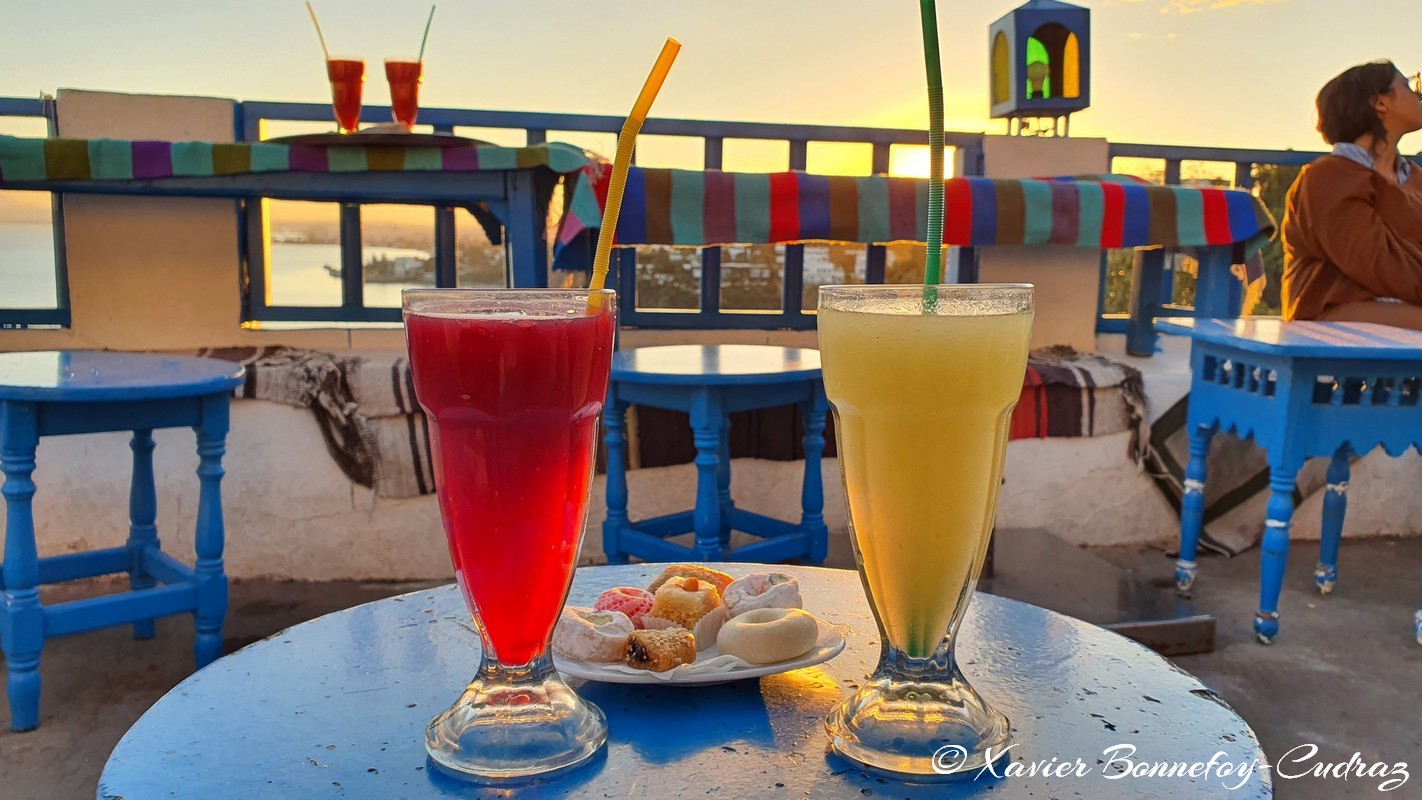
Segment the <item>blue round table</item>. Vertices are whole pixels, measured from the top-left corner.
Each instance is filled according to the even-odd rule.
[[[618,352],[613,358],[608,402],[604,416],[607,449],[606,490],[607,515],[603,525],[603,547],[609,564],[626,564],[630,555],[650,561],[781,561],[798,557],[819,564],[827,557],[828,529],[824,522],[821,462],[828,402],[823,391],[818,350],[758,345],[678,345],[640,348]],[[802,513],[799,522],[780,520],[735,507],[730,488],[729,415],[736,412],[798,404],[804,425],[805,468],[801,499]],[[647,520],[630,521],[627,506],[625,414],[631,403],[688,413],[696,449],[697,482],[694,509]],[[758,536],[760,541],[731,548],[732,530]],[[666,540],[692,532],[695,540],[689,548]]]
[[[180,684],[147,712],[118,744],[101,777],[98,798],[427,798],[488,797],[959,798],[1265,798],[1273,796],[1269,774],[1258,770],[1233,793],[1239,777],[1106,778],[1114,747],[1134,746],[1133,762],[1264,762],[1251,728],[1201,682],[1138,644],[1084,622],[1010,600],[977,594],[963,626],[959,663],[972,682],[1013,721],[1015,763],[1081,761],[1084,775],[987,777],[941,785],[909,784],[867,774],[828,751],[822,719],[875,665],[879,652],[877,633],[856,572],[781,566],[799,578],[806,607],[829,622],[847,626],[848,647],[835,660],[794,672],[709,687],[583,683],[577,690],[607,713],[609,745],[592,763],[562,777],[499,790],[465,784],[437,772],[426,760],[423,735],[428,720],[451,703],[477,669],[479,643],[454,585],[371,603],[296,626],[216,662]],[[604,588],[645,584],[662,571],[660,564],[585,568],[577,571],[569,602],[587,606]],[[759,568],[749,564],[715,564],[738,577]]]
[[[0,467],[5,477],[3,493],[7,509],[3,569],[0,573],[0,647],[4,650],[12,728],[21,732],[39,725],[40,657],[47,638],[131,622],[137,638],[154,636],[154,617],[190,612],[195,616],[195,660],[199,668],[221,655],[221,626],[226,610],[227,586],[222,559],[224,536],[220,489],[231,391],[242,384],[244,367],[223,360],[116,352],[48,351],[0,354]],[[131,430],[130,536],[124,546],[39,558],[32,507],[37,448],[41,437]],[[153,429],[190,426],[196,432],[200,482],[194,564],[191,568],[162,551],[156,523],[157,503],[153,467]],[[37,590],[40,585],[124,572],[130,574],[130,591],[52,605],[42,604]],[[94,471],[111,471],[121,466],[113,461],[94,461]]]

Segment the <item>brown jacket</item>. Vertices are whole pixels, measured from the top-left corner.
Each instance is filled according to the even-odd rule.
[[[1387,297],[1422,306],[1422,168],[1415,168],[1406,184],[1400,186],[1374,170],[1340,156],[1327,155],[1306,166],[1288,193],[1282,231],[1285,264],[1282,286],[1283,308],[1285,319],[1317,320],[1327,309],[1347,303]]]

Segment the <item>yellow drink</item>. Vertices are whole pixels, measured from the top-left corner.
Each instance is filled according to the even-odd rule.
[[[862,309],[821,306],[818,324],[825,388],[834,409],[838,450],[861,573],[887,641],[910,658],[930,658],[957,622],[985,554],[996,507],[1011,412],[1021,392],[1032,319],[1031,304],[1012,303],[959,302],[941,295],[934,314],[922,314],[921,301],[909,295],[893,306],[866,303]]]

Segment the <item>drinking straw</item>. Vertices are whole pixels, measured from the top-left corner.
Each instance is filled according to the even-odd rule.
[[[306,6],[316,31],[325,59],[328,61],[330,60],[330,55],[315,12],[309,0],[307,1]]]
[[[944,197],[944,170],[943,153],[945,142],[942,80],[936,14],[936,0],[920,0],[922,28],[928,88],[930,125],[929,132],[930,164],[928,217],[927,222],[924,309],[927,314],[936,306],[936,287],[941,281],[941,258],[943,235]]]
[[[432,4],[431,10],[429,14],[419,50],[417,58],[417,62],[423,63],[423,56],[436,6]]]
[[[589,285],[592,290],[603,289],[609,268],[611,247],[614,239],[627,175],[637,135],[658,92],[681,46],[677,40],[668,37],[620,133],[595,254],[593,273]]]

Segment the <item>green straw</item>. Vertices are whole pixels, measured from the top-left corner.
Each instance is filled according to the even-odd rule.
[[[433,16],[435,12],[435,5],[432,4],[431,10],[427,19],[427,23],[423,35],[417,58],[417,62],[423,63],[423,55],[429,34]]]
[[[935,309],[937,296],[936,286],[941,283],[941,259],[943,236],[944,194],[944,173],[943,152],[945,144],[942,78],[936,14],[936,0],[920,0],[922,28],[928,89],[930,119],[929,136],[930,158],[929,199],[926,242],[927,246],[925,276],[924,311],[929,314]]]

